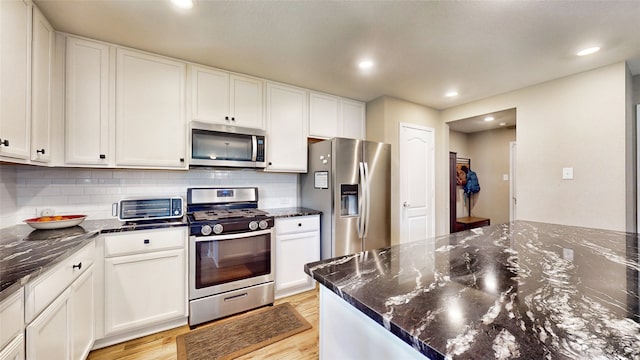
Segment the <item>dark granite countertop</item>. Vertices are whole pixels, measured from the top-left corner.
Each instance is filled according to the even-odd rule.
[[[11,295],[29,281],[34,279],[80,249],[94,239],[97,234],[181,226],[187,226],[184,221],[180,220],[126,224],[115,219],[106,219],[104,220],[87,220],[76,226],[64,229],[50,230],[36,230],[25,224],[16,225],[11,227],[0,229],[0,301]]]
[[[323,212],[303,207],[287,207],[285,208],[261,209],[267,212],[272,216],[276,218],[294,217],[301,216],[305,216],[321,214]]]
[[[520,221],[497,225],[308,264],[304,268],[308,274],[379,324],[431,359],[507,359],[640,359],[640,335],[638,234]]]

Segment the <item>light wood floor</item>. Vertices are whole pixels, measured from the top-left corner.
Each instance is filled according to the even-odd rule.
[[[275,304],[288,302],[312,325],[312,329],[305,331],[250,353],[238,358],[243,360],[254,359],[276,359],[280,360],[319,359],[318,342],[318,289],[309,291],[277,300]],[[165,359],[176,359],[176,336],[190,331],[188,325],[184,326],[93,351],[88,356],[88,360],[103,360],[122,359],[127,360],[142,359],[146,360]],[[216,323],[211,322],[207,327]]]

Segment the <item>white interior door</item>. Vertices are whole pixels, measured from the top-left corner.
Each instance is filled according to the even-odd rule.
[[[513,221],[517,219],[516,204],[517,206],[516,193],[516,142],[512,141],[510,144],[510,173],[509,177],[510,181],[509,185],[510,211],[510,216],[509,220]]]
[[[399,148],[400,164],[400,243],[420,240],[435,236],[435,210],[434,206],[435,180],[434,129],[400,122]]]

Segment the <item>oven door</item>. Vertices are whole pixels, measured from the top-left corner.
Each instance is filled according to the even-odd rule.
[[[192,300],[215,294],[273,281],[274,277],[274,247],[272,229],[236,234],[205,236],[191,236],[189,247],[189,299]]]

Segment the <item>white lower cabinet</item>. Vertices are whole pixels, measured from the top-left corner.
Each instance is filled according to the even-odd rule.
[[[186,227],[143,231],[137,231],[120,235],[105,236],[105,250],[104,271],[105,275],[104,326],[106,336],[117,334],[158,324],[160,322],[183,318],[188,315],[187,304],[186,259],[185,261]]]
[[[288,218],[277,218],[275,222],[276,236],[276,254],[275,297],[280,298],[315,288],[315,281],[304,272],[304,264],[320,260],[320,230],[319,215],[311,215]]]
[[[0,360],[25,360],[25,350],[24,335],[20,334],[6,346],[0,351]]]
[[[2,301],[0,303],[0,360],[15,359],[25,359],[24,346],[24,288],[20,289]]]
[[[28,359],[85,359],[94,341],[93,305],[94,301],[93,290],[93,266],[91,266],[80,276],[34,319],[26,328],[26,355]]]
[[[70,320],[70,325],[72,330],[70,334],[71,338],[71,359],[85,359],[88,355],[93,345],[95,338],[94,297],[95,283],[93,266],[75,281],[71,287]]]

